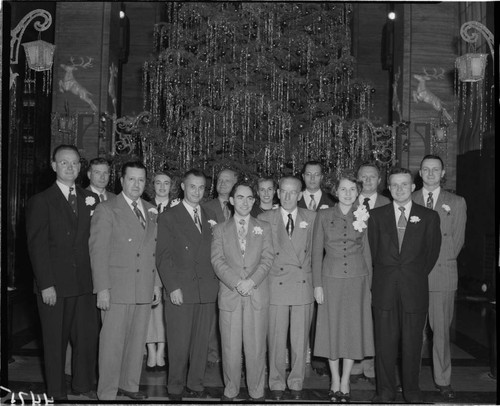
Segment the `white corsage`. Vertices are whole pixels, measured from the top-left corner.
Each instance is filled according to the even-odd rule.
[[[443,204],[442,207],[448,215],[450,215],[451,209],[449,205],[445,204]]]
[[[151,221],[156,221],[158,214],[158,210],[155,208],[152,208],[148,209],[148,214]]]
[[[326,204],[322,204],[324,205],[321,205],[319,209],[321,210],[322,209],[327,209],[330,207]]]
[[[253,234],[258,235],[262,235],[263,233],[263,229],[261,227],[257,226],[253,228]]]
[[[363,232],[364,229],[367,228],[367,223],[366,223],[370,216],[365,206],[366,205],[359,205],[357,209],[353,214],[356,220],[353,222],[353,226],[355,230],[359,232]]]
[[[301,221],[299,225],[300,228],[305,229],[308,227],[308,223],[305,221]]]
[[[421,219],[417,216],[411,216],[410,218],[410,222],[413,223],[417,223],[421,221]]]
[[[179,198],[175,198],[177,199],[172,200],[170,204],[170,207],[173,207],[180,203],[181,200]]]
[[[209,223],[211,227],[214,227],[217,223],[217,222],[211,219],[207,221],[209,222],[207,223]]]
[[[96,201],[94,197],[92,196],[87,196],[85,200],[85,202],[87,206],[91,206],[95,205]]]

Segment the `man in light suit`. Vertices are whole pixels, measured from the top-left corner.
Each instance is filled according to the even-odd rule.
[[[115,194],[106,190],[109,182],[110,174],[110,166],[108,161],[104,158],[93,158],[89,163],[89,168],[87,172],[87,175],[90,181],[90,183],[86,190],[90,190],[98,195],[101,202],[107,200],[112,197],[116,196]]]
[[[386,197],[378,193],[378,188],[381,181],[379,168],[373,163],[365,162],[360,165],[357,172],[357,177],[360,182],[362,182],[362,190],[354,204],[354,208],[358,207],[359,205],[364,204],[368,211],[372,210],[374,208],[380,207],[390,203],[390,200]],[[359,361],[355,361],[351,372],[350,381],[352,383],[356,383],[359,379],[366,380],[373,385],[375,385],[375,372],[374,357],[369,357]]]
[[[141,400],[147,398],[146,394],[139,391],[139,385],[148,323],[150,318],[151,306],[159,303],[161,296],[161,282],[155,267],[156,230],[157,211],[155,207],[141,198],[146,182],[146,169],[141,162],[128,162],[123,165],[121,171],[121,183],[123,190],[118,196],[97,205],[92,221],[89,242],[94,290],[97,294],[97,307],[101,310],[102,324],[99,347],[99,367],[98,398],[102,400],[115,400],[117,395],[126,396],[134,400]]]
[[[429,300],[428,323],[433,332],[433,363],[434,381],[436,386],[445,400],[451,400],[456,397],[451,385],[450,329],[454,311],[454,302],[458,279],[457,264],[457,257],[464,244],[466,220],[466,203],[464,198],[448,192],[441,188],[441,181],[445,174],[443,162],[439,156],[433,155],[427,155],[422,159],[419,172],[423,182],[423,189],[412,194],[414,202],[434,210],[439,213],[442,237],[441,248],[437,262],[429,275]]]
[[[165,302],[166,332],[168,347],[168,379],[167,386],[170,400],[182,400],[183,392],[190,397],[204,398],[209,395],[204,388],[204,377],[207,359],[209,331],[215,316],[215,304],[218,288],[218,280],[211,263],[211,246],[212,232],[209,220],[215,221],[215,214],[199,205],[203,197],[206,181],[204,173],[193,168],[184,175],[181,185],[185,197],[182,202],[162,213],[159,218],[158,239],[156,254],[158,270],[164,285],[168,298]]]
[[[268,223],[255,219],[249,215],[255,200],[255,192],[249,184],[243,182],[235,184],[228,198],[235,209],[235,216],[215,226],[211,252],[212,263],[216,274],[220,280],[218,297],[220,330],[221,334],[223,370],[225,390],[221,400],[230,401],[236,398],[240,390],[242,342],[245,355],[247,385],[250,399],[254,401],[264,401],[266,341],[269,311],[269,286],[266,278],[271,267],[274,255],[272,243],[271,228]]]
[[[258,218],[271,224],[275,258],[269,276],[270,296],[269,343],[269,385],[273,400],[283,400],[286,385],[291,391],[291,398],[297,400],[302,399],[302,394],[308,345],[308,340],[312,319],[314,303],[311,267],[311,247],[314,221],[316,216],[316,212],[296,207],[301,195],[301,181],[297,178],[288,176],[282,178],[279,183],[278,195],[281,203],[281,208],[261,213]],[[288,331],[290,332],[291,351],[290,362],[291,370],[287,380],[285,360]]]
[[[423,397],[418,385],[423,332],[428,305],[428,275],[434,266],[438,257],[441,244],[438,213],[412,202],[411,195],[415,187],[411,172],[403,168],[392,168],[389,177],[389,189],[394,200],[393,203],[371,210],[368,222],[368,235],[373,263],[372,302],[374,321],[377,385],[377,394],[373,401],[383,403],[395,401],[396,391],[396,378],[395,369],[400,337],[402,346],[402,386],[404,398],[411,403],[423,403]]]
[[[202,206],[213,212],[217,223],[222,223],[233,215],[234,209],[230,204],[229,199],[229,195],[238,178],[238,173],[230,168],[226,168],[219,172],[217,176],[217,182],[216,187],[217,197],[204,203]],[[218,310],[216,307],[215,312],[215,317],[210,328],[208,355],[207,362],[209,367],[213,366],[220,361],[221,347],[221,340],[218,325]]]
[[[91,217],[98,201],[97,195],[74,185],[80,170],[80,157],[77,147],[70,145],[61,145],[55,148],[52,157],[52,168],[56,174],[56,182],[46,190],[33,196],[28,203],[26,212],[28,249],[34,273],[34,287],[41,322],[47,395],[57,401],[67,399],[66,385],[64,372],[65,364],[65,353],[70,340],[74,347],[72,388],[74,394],[81,394],[96,400],[95,390],[98,336],[98,313],[96,307],[96,299],[92,292],[92,283],[88,241],[90,230]]]

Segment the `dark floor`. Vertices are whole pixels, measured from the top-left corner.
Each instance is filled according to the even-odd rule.
[[[465,298],[457,298],[456,311],[452,329],[452,383],[457,395],[454,404],[497,404],[496,361],[492,363],[491,343],[496,343],[496,339],[492,332],[492,326],[496,326],[496,318],[491,306],[485,302],[472,300]],[[45,390],[42,373],[42,361],[37,329],[37,316],[31,300],[25,294],[13,301],[11,362],[9,366],[9,389],[14,393],[24,392],[25,401],[31,403],[30,391],[36,394],[43,394]],[[147,393],[149,397],[146,403],[167,403],[166,372],[146,372],[144,363],[141,379],[141,390]],[[328,403],[327,396],[329,385],[329,376],[318,376],[308,364],[306,369],[305,392],[304,400],[294,403]],[[424,393],[426,403],[444,403],[433,385],[429,347],[424,345],[422,367],[420,377],[420,386]],[[205,385],[212,399],[201,400],[202,403],[213,402],[220,403],[219,399],[223,392],[223,387],[220,364],[207,368]],[[352,403],[369,403],[375,393],[374,388],[368,381],[360,381],[351,385]],[[69,403],[89,403],[87,398],[69,395]],[[244,402],[248,393],[243,386],[240,395]],[[1,402],[11,403],[11,396],[5,396]],[[127,403],[128,398],[118,397],[117,402]],[[186,399],[186,401],[200,403],[200,399]],[[404,401],[399,393],[396,403]],[[295,402],[285,398],[284,403]],[[22,403],[16,394],[17,403]]]

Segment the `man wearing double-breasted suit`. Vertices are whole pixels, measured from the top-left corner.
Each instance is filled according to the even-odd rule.
[[[117,395],[123,395],[135,400],[147,399],[147,394],[139,391],[139,385],[148,324],[152,305],[158,304],[161,297],[161,283],[155,266],[155,255],[157,228],[156,223],[158,213],[155,207],[141,198],[146,182],[146,169],[141,162],[129,162],[122,165],[121,176],[122,193],[112,199],[102,202],[97,206],[92,221],[89,242],[94,290],[97,294],[97,307],[101,310],[102,324],[99,347],[99,378],[97,395],[100,400],[115,400]]]
[[[60,145],[54,149],[52,157],[52,168],[56,174],[56,182],[46,190],[33,196],[28,202],[26,214],[28,248],[35,279],[34,287],[41,322],[47,395],[58,401],[67,399],[66,384],[64,370],[66,349],[70,340],[75,350],[73,361],[74,368],[72,382],[73,394],[80,394],[96,399],[95,391],[98,333],[98,313],[95,305],[96,299],[92,292],[92,282],[88,242],[92,214],[98,202],[97,195],[74,185],[80,169],[80,157],[77,147],[70,145]]]
[[[165,312],[168,353],[168,377],[167,386],[170,400],[181,400],[184,393],[190,397],[204,398],[209,396],[204,387],[204,377],[207,360],[209,332],[215,315],[215,304],[218,288],[218,280],[211,263],[211,246],[212,232],[209,220],[215,221],[215,214],[199,205],[205,191],[206,179],[204,173],[193,168],[184,175],[181,185],[184,195],[183,201],[166,211],[159,217],[157,249],[156,253],[158,269],[168,297],[165,301]]]
[[[445,174],[442,158],[435,155],[427,155],[422,159],[419,173],[423,181],[423,188],[413,193],[413,199],[416,203],[434,210],[439,214],[442,237],[442,243],[437,262],[429,275],[429,300],[428,323],[433,332],[433,363],[434,381],[436,386],[445,400],[452,400],[455,396],[451,383],[450,329],[453,317],[455,295],[458,281],[457,258],[464,243],[466,220],[466,203],[463,197],[458,196],[441,188],[441,181]]]
[[[301,399],[304,379],[309,334],[312,318],[314,302],[311,267],[311,255],[312,233],[316,212],[296,207],[301,195],[301,182],[298,178],[287,176],[280,179],[278,194],[281,204],[280,208],[260,214],[258,218],[271,224],[275,257],[269,276],[270,294],[269,343],[269,385],[273,400],[282,400],[287,386],[291,391],[291,397],[297,400]],[[290,364],[291,370],[287,380],[285,359],[287,344],[287,338],[289,329],[291,343]]]
[[[211,254],[214,270],[220,281],[218,297],[220,330],[221,334],[223,371],[225,389],[223,400],[233,400],[239,394],[241,375],[241,357],[242,343],[244,349],[248,390],[251,400],[264,400],[266,342],[268,323],[269,301],[269,289],[267,277],[274,258],[271,233],[271,228],[268,223],[256,219],[249,214],[255,201],[255,192],[249,184],[242,182],[235,185],[229,195],[229,200],[235,211],[234,216],[222,223],[215,226]]]
[[[374,320],[377,386],[377,394],[373,401],[384,403],[394,401],[396,393],[395,368],[400,338],[402,347],[402,385],[404,398],[411,403],[421,403],[424,399],[419,387],[419,372],[422,343],[422,333],[425,323],[428,305],[428,275],[436,263],[441,245],[441,235],[439,227],[439,216],[433,211],[412,202],[411,195],[415,187],[411,172],[404,168],[392,168],[389,177],[389,189],[394,200],[392,204],[371,210],[368,222],[368,235],[373,262],[372,301]]]

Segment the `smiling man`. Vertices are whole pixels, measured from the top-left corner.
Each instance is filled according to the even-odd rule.
[[[240,392],[241,368],[241,351],[243,346],[245,356],[247,384],[250,400],[264,401],[266,341],[268,323],[269,301],[269,286],[266,278],[271,267],[274,255],[272,246],[271,229],[268,223],[256,219],[249,214],[255,201],[254,191],[249,184],[242,182],[235,185],[229,195],[229,199],[235,210],[234,216],[223,223],[215,226],[212,244],[212,262],[215,272],[220,280],[219,305],[220,330],[221,334],[223,371],[225,389],[222,401],[234,400]]]

